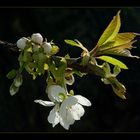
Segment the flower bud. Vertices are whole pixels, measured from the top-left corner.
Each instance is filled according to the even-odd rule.
[[[44,53],[49,54],[50,54],[52,47],[50,43],[44,42],[42,46],[44,49]]]
[[[66,84],[71,85],[75,82],[74,76],[71,74],[67,76],[66,75],[65,80]]]
[[[32,33],[31,39],[32,41],[41,45],[43,41],[43,38],[41,34],[39,33],[34,33],[33,35]]]
[[[23,37],[19,39],[16,44],[17,44],[17,47],[22,50],[25,48],[26,44],[26,42],[29,40],[27,38]]]

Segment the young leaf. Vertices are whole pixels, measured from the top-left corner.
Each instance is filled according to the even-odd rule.
[[[99,56],[101,57],[97,57],[97,58],[112,64],[115,65],[116,65],[123,69],[128,69],[128,67],[122,62],[112,57],[108,56]]]
[[[125,95],[126,91],[126,90],[125,86],[118,81],[117,78],[111,75],[109,76],[111,77],[106,78],[102,78],[101,81],[105,83],[103,84],[110,84],[111,85],[113,90],[116,95],[123,99],[126,99]]]
[[[104,64],[103,62],[102,68],[104,71],[106,76],[109,75],[111,75],[111,70],[110,66],[106,61]]]
[[[75,69],[73,71],[74,75],[75,74],[79,76],[80,77],[82,77],[87,74],[85,73],[83,73]]]
[[[140,58],[138,56],[134,56],[130,54],[132,53],[128,50],[133,48],[132,44],[137,41],[135,40],[130,42],[129,42],[125,44],[117,46],[103,48],[99,50],[101,51],[98,52],[98,55],[106,54],[110,54],[122,56],[131,57]]]
[[[75,41],[66,39],[65,41],[64,39],[65,43],[66,43],[72,46],[76,46],[79,47],[79,44]]]
[[[18,74],[14,80],[14,82],[13,83],[15,87],[20,87],[22,85],[23,81],[22,75],[20,74]]]
[[[72,46],[75,46],[80,48],[87,53],[88,53],[88,51],[76,38],[75,41],[71,40],[64,40],[66,43]]]
[[[13,82],[11,86],[10,87],[10,91],[9,89],[10,93],[11,97],[12,96],[16,94],[19,90],[19,87],[16,87]]]
[[[115,42],[113,46],[117,46],[125,44],[131,42],[138,34],[139,36],[139,34],[132,32],[127,32],[125,33],[118,33],[114,39],[113,39]]]
[[[17,72],[17,70],[13,69],[5,76],[9,79],[12,79],[16,76]]]
[[[120,29],[121,24],[120,17],[120,12],[119,10],[116,16],[115,15],[113,19],[103,33],[100,38],[97,44],[97,46],[100,46],[108,42],[109,41],[111,41],[115,36],[116,38],[116,36],[118,33]]]
[[[113,73],[116,77],[121,71],[120,67],[116,66],[115,66],[113,70]]]
[[[116,95],[123,99],[126,99],[125,94],[126,93],[126,89],[124,85],[122,84],[115,78],[115,80],[113,81],[116,81],[111,84],[112,88]]]

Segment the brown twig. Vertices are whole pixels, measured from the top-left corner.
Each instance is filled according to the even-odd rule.
[[[71,68],[78,70],[78,71],[90,74],[92,74],[103,77],[104,76],[104,72],[101,68],[94,64],[89,61],[89,62],[88,64],[84,66],[80,65],[82,58],[83,57],[78,57],[80,58],[72,58],[66,59],[67,61],[67,65],[70,69]],[[19,52],[17,47],[16,44],[9,43],[5,41],[1,41],[0,39],[0,45],[1,45],[5,48],[11,51],[13,51],[17,53]],[[61,57],[59,56],[52,56],[52,59],[55,61],[57,61],[61,59]]]

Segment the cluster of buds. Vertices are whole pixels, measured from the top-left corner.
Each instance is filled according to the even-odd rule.
[[[29,36],[28,38],[24,37],[20,38],[17,42],[17,46],[20,50],[24,50],[26,46],[27,46],[30,42],[33,47],[33,50],[34,52],[40,50],[38,49],[42,47],[44,51],[44,53],[49,54],[51,54],[51,52],[53,48],[53,43],[51,42],[47,42],[47,41],[46,37],[44,42],[43,43],[43,38],[41,34],[39,33],[34,33],[33,35],[32,33],[31,39]]]

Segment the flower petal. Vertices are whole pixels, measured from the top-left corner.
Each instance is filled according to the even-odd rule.
[[[59,122],[59,118],[60,120],[59,114],[57,109],[57,105],[55,105],[55,106],[50,112],[48,118],[48,122],[52,124],[52,125],[54,128],[56,124],[57,125]]]
[[[69,111],[75,120],[80,120],[80,116],[81,118],[83,116],[85,112],[83,107],[79,104],[77,104],[73,105],[69,110],[71,111]]]
[[[60,111],[62,111],[67,108],[71,107],[71,106],[76,104],[78,100],[73,96],[69,97],[63,101],[60,107]]]
[[[63,126],[67,131],[69,128],[69,124],[64,120],[65,119],[60,117],[60,122],[61,126]]]
[[[86,98],[80,95],[79,95],[72,96],[78,100],[78,104],[79,103],[82,105],[87,106],[91,106],[91,102]]]
[[[66,93],[65,89],[62,87],[58,85],[52,85],[48,87],[46,91],[48,94],[49,99],[54,102],[57,101],[58,102],[62,102],[62,100],[59,96],[59,93]]]
[[[54,106],[55,104],[53,102],[40,100],[34,100],[35,103],[38,103],[44,106]]]
[[[62,116],[62,114],[60,114],[60,123],[64,128],[68,130],[70,125],[72,125],[75,121],[73,118],[73,117],[69,111],[65,110],[65,112]]]

